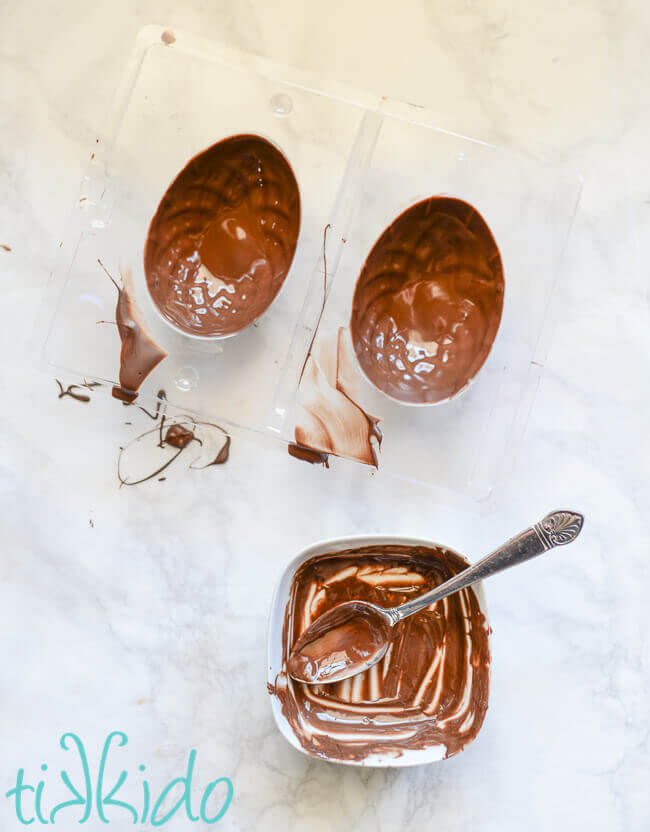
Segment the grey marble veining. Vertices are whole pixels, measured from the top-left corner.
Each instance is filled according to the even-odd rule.
[[[190,748],[197,749],[197,783],[226,775],[234,782],[234,801],[218,827],[231,830],[347,830],[443,829],[452,832],[549,832],[563,829],[638,832],[650,823],[649,760],[650,627],[648,623],[650,464],[650,324],[646,240],[650,219],[649,122],[640,80],[648,74],[648,10],[642,0],[452,4],[407,0],[397,7],[373,3],[227,2],[31,2],[0,5],[0,243],[12,248],[0,251],[0,542],[0,660],[3,670],[0,763],[0,827],[20,829],[6,793],[21,766],[37,780],[41,763],[49,762],[48,785],[65,758],[56,744],[66,730],[82,736],[95,764],[107,732],[122,729],[130,738],[112,773],[143,763],[159,785],[182,773]],[[567,254],[566,280],[557,292],[558,323],[514,476],[499,503],[472,512],[440,502],[434,492],[344,466],[329,472],[298,464],[279,449],[239,440],[226,467],[197,472],[178,467],[164,481],[118,490],[115,472],[117,448],[149,421],[98,392],[87,405],[58,397],[54,380],[34,370],[31,326],[86,164],[138,28],[149,21],[195,31],[354,85],[425,105],[440,113],[441,125],[545,154],[585,171],[584,193]],[[581,509],[587,519],[580,541],[488,584],[494,654],[490,710],[477,742],[454,760],[409,770],[352,770],[308,759],[289,747],[273,725],[265,687],[266,618],[275,581],[289,557],[317,538],[381,531],[430,537],[477,557],[554,507]],[[181,816],[168,829],[194,828]],[[85,829],[108,828],[94,818]],[[46,786],[46,805],[57,789]]]

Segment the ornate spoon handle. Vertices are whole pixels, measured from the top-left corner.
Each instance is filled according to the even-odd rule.
[[[577,537],[582,528],[584,519],[582,515],[576,512],[565,510],[560,510],[547,515],[543,520],[514,537],[493,552],[436,588],[398,607],[386,610],[394,623],[428,606],[432,603],[483,579],[535,557],[552,548],[570,543]]]

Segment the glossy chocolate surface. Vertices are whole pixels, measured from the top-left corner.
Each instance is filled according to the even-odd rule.
[[[194,157],[178,175],[165,193],[151,222],[144,252],[145,277],[152,297],[164,317],[178,328],[192,335],[214,337],[231,335],[247,327],[262,315],[278,294],[293,261],[300,227],[300,196],[295,176],[286,158],[273,144],[256,135],[239,135],[223,140]]]
[[[137,398],[139,387],[152,370],[168,355],[153,339],[147,329],[141,312],[136,303],[131,269],[123,269],[120,273],[122,285],[119,285],[106,269],[102,262],[98,261],[101,267],[114,285],[118,293],[115,314],[115,320],[121,343],[119,377],[119,385],[112,386],[112,396],[130,404]]]
[[[365,603],[349,602],[335,607],[318,617],[294,644],[287,663],[288,672],[294,680],[308,683],[325,682],[330,683],[336,680],[337,674],[358,672],[383,649],[389,638],[390,626],[377,611]]]
[[[295,443],[288,445],[289,455],[313,463],[327,464],[329,454],[355,459],[362,463],[378,467],[378,453],[383,438],[378,419],[365,411],[356,401],[354,358],[344,329],[340,327],[334,340],[322,343],[318,358],[313,354],[308,356],[301,379],[300,394],[301,409],[294,428]]]
[[[500,254],[489,227],[476,209],[462,200],[446,197],[432,197],[413,206],[400,215],[382,234],[373,247],[361,271],[355,290],[350,326],[355,353],[365,375],[379,389],[395,399],[410,403],[436,403],[452,397],[466,387],[483,365],[492,347],[501,320],[504,292],[504,278]]]
[[[397,606],[444,582],[468,565],[461,556],[443,548],[407,545],[371,545],[312,558],[299,567],[294,577],[285,614],[283,637],[284,663],[271,691],[281,702],[282,711],[303,748],[312,755],[335,760],[363,761],[374,755],[400,756],[406,751],[443,746],[443,756],[456,754],[475,738],[483,722],[488,705],[490,656],[487,624],[473,589],[463,590],[402,621],[391,629],[389,649],[377,665],[351,678],[331,684],[309,685],[294,681],[287,673],[287,663],[292,649],[306,629],[320,615],[346,601],[360,600],[386,607]]]

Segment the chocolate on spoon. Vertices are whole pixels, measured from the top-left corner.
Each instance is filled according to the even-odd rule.
[[[292,649],[287,665],[288,674],[297,681],[309,684],[325,684],[337,682],[362,672],[380,661],[388,649],[392,628],[397,622],[466,587],[539,555],[552,548],[572,542],[581,531],[584,519],[580,513],[564,510],[548,514],[543,520],[511,539],[498,549],[434,589],[408,602],[394,608],[385,608],[363,601],[350,601],[337,606],[317,618],[298,639]]]

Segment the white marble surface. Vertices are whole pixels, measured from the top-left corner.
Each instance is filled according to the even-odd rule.
[[[108,731],[125,730],[130,745],[114,758],[136,776],[141,761],[157,787],[182,772],[190,748],[198,749],[197,783],[229,775],[235,799],[219,826],[234,830],[444,829],[448,832],[599,830],[639,832],[650,825],[650,647],[647,605],[649,586],[650,423],[647,237],[650,221],[647,100],[649,13],[643,0],[425,2],[247,2],[71,0],[55,3],[0,3],[0,242],[13,250],[0,250],[0,391],[0,581],[1,663],[0,828],[21,829],[6,793],[22,765],[32,783],[48,761],[45,806],[57,795],[56,770],[72,763],[56,747],[63,731],[79,733],[95,763]],[[585,191],[569,250],[569,278],[558,294],[558,326],[514,476],[498,507],[474,512],[443,505],[432,492],[347,468],[330,473],[295,463],[283,451],[239,441],[227,467],[200,472],[176,471],[166,482],[118,491],[115,477],[116,449],[131,436],[122,407],[100,394],[88,405],[57,399],[54,381],[32,368],[30,327],[85,165],[138,28],[149,21],[193,31],[374,91],[426,105],[440,113],[441,124],[569,162],[585,172]],[[495,638],[491,706],[478,742],[447,763],[399,771],[352,770],[310,760],[291,749],[274,727],[264,685],[266,617],[274,582],[288,558],[317,538],[381,530],[434,538],[476,556],[553,507],[581,507],[587,519],[582,538],[574,546],[493,581],[487,589]],[[168,829],[199,828],[182,817]],[[112,828],[127,828],[123,814],[116,810]],[[72,829],[72,813],[56,823]],[[94,817],[84,828],[107,828]]]

